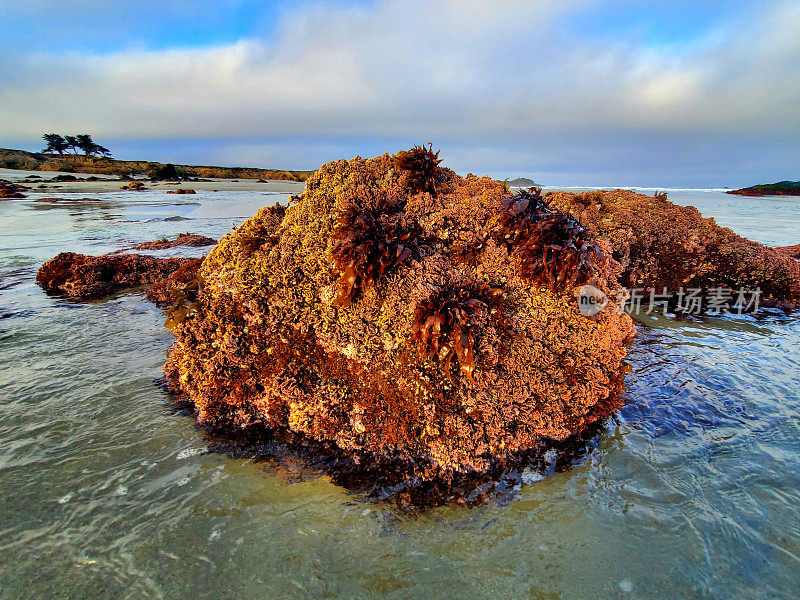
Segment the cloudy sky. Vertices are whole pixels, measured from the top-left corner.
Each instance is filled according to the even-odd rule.
[[[38,150],[42,132],[90,133],[119,158],[286,168],[315,168],[324,161],[357,155],[370,156],[422,142],[434,142],[451,168],[502,177],[526,175],[549,185],[735,186],[800,177],[800,1],[740,1],[444,0],[382,0],[347,2],[270,2],[250,0],[161,0],[0,0],[0,146]]]

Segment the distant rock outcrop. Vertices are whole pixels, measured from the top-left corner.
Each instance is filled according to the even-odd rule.
[[[177,171],[175,165],[171,164],[158,164],[148,171],[148,176],[154,181],[180,181],[182,178]]]
[[[541,187],[532,180],[528,178],[521,177],[506,182],[508,186],[522,188]]]
[[[19,150],[0,148],[0,168],[41,171],[61,171],[71,173],[86,173],[112,175],[127,177],[134,175],[145,175],[166,165],[159,163],[140,161],[126,161],[103,157],[76,155],[70,154],[66,155],[35,153]],[[226,167],[175,165],[175,169],[187,177],[200,177],[285,180],[292,181],[304,181],[313,171],[293,171],[239,167]],[[79,177],[78,181],[85,181]]]
[[[132,248],[135,250],[158,250],[171,248],[180,246],[199,247],[215,245],[218,241],[209,237],[186,232],[178,235],[175,240],[170,240],[166,238],[152,242],[144,242]]]
[[[778,183],[768,184],[763,184],[740,189],[727,191],[726,193],[731,194],[747,196],[800,196],[800,181],[783,181]]]

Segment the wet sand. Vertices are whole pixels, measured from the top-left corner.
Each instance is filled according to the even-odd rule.
[[[119,191],[127,182],[115,176],[72,173],[0,169],[0,179],[4,179],[17,183],[21,180],[36,179],[36,181],[22,183],[32,192],[53,194],[66,193],[74,193],[89,194]],[[201,191],[255,191],[287,193],[301,193],[304,189],[306,183],[286,180],[269,180],[265,182],[249,179],[205,179],[201,181],[157,182],[142,180],[146,187],[151,190],[166,191],[179,188]],[[98,177],[99,181],[52,181],[59,175],[70,175],[80,178]],[[148,191],[130,191],[131,194],[146,194]]]

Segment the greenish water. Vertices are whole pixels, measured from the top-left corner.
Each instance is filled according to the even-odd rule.
[[[473,508],[445,506],[413,517],[385,505],[364,502],[303,465],[209,451],[219,445],[174,406],[159,382],[170,337],[160,312],[136,293],[82,306],[45,296],[33,281],[40,263],[64,249],[95,254],[185,231],[218,237],[263,206],[286,197],[253,193],[199,193],[188,201],[156,191],[137,195],[103,194],[99,205],[34,203],[34,197],[0,203],[0,598],[796,598],[800,584],[800,320],[779,314],[679,322],[657,317],[642,326],[631,356],[628,403],[566,471],[554,468],[559,456],[513,493]],[[710,191],[670,192],[673,202],[697,205],[704,214],[766,244],[800,243],[800,200],[744,199]]]

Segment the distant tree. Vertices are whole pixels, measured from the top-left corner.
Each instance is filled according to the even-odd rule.
[[[67,149],[72,149],[75,154],[77,154],[77,149],[79,148],[79,144],[78,139],[74,136],[70,136],[68,135],[64,137],[67,144]]]
[[[68,149],[69,145],[65,138],[58,134],[53,133],[43,134],[43,139],[47,144],[42,152],[44,153],[57,152],[58,154],[63,156],[64,151]]]
[[[110,157],[111,153],[109,149],[103,146],[98,144],[93,144],[92,154],[98,154],[104,157]]]
[[[56,134],[51,133],[43,135],[43,140],[47,143],[47,147],[43,151],[44,153],[53,152],[57,152],[63,156],[64,152],[71,149],[75,155],[79,150],[83,152],[85,156],[99,155],[105,157],[110,157],[111,153],[109,149],[94,142],[90,134],[80,134],[76,136],[63,136]]]
[[[80,134],[76,136],[76,144],[78,148],[84,152],[84,155],[88,156],[94,152],[96,145],[92,139],[91,135],[87,134]]]
[[[88,156],[97,154],[103,156],[110,156],[110,150],[94,142],[90,134],[81,134],[76,136],[76,143],[78,148],[84,152],[84,155]]]

